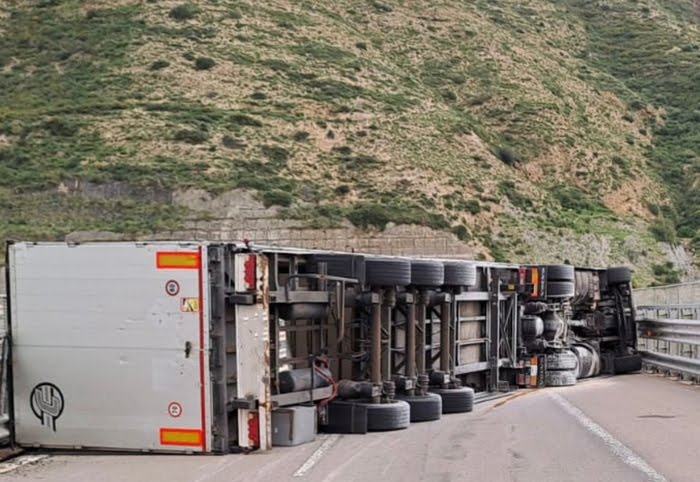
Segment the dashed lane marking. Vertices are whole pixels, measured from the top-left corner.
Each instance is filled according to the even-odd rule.
[[[305,462],[293,475],[293,477],[304,477],[323,457],[328,450],[340,439],[341,435],[339,434],[331,434],[323,442],[310,456]]]

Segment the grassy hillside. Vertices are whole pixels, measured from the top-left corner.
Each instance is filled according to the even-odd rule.
[[[7,0],[0,5],[0,237],[56,238],[76,229],[109,230],[138,234],[175,228],[188,213],[168,202],[168,192],[196,187],[217,193],[240,187],[255,189],[264,203],[288,208],[283,215],[305,219],[311,227],[333,226],[346,218],[359,227],[381,230],[388,222],[424,224],[486,245],[496,258],[533,258],[543,245],[603,234],[615,245],[617,260],[633,262],[643,253],[658,253],[657,240],[676,242],[677,236],[700,240],[700,31],[691,0],[615,0],[443,1],[357,0],[344,2],[223,0],[203,2],[115,0]],[[660,254],[644,258],[650,273],[661,260]],[[108,195],[90,195],[105,185]]]

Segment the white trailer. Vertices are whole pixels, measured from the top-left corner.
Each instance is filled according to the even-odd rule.
[[[226,452],[236,447],[270,449],[269,343],[266,300],[260,294],[265,283],[264,258],[249,252],[237,252],[234,246],[168,242],[164,243],[100,243],[76,245],[61,243],[18,243],[9,245],[8,252],[11,355],[10,373],[15,442],[24,447],[83,448],[167,452]],[[227,305],[225,286],[238,296],[243,302]]]

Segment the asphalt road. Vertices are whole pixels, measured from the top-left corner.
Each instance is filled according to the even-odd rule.
[[[509,397],[478,405],[473,413],[445,416],[438,422],[415,424],[405,431],[352,436],[322,435],[313,443],[293,448],[275,448],[272,452],[229,456],[195,456],[53,455],[15,469],[5,463],[0,466],[0,481],[64,481],[133,482],[137,481],[202,482],[266,480],[317,481],[576,481],[697,481],[700,477],[700,389],[651,375],[632,375],[589,380],[574,387],[521,392]]]

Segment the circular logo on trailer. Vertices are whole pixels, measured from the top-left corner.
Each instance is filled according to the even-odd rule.
[[[171,417],[176,418],[180,417],[182,414],[183,410],[181,404],[177,402],[171,402],[168,407],[168,413]]]
[[[170,296],[176,296],[180,291],[180,286],[178,282],[174,280],[170,280],[166,283],[165,287],[166,293]]]
[[[64,409],[64,398],[60,389],[54,384],[45,382],[35,386],[30,395],[30,405],[33,413],[39,419],[43,425],[56,431],[56,421],[61,415]]]

